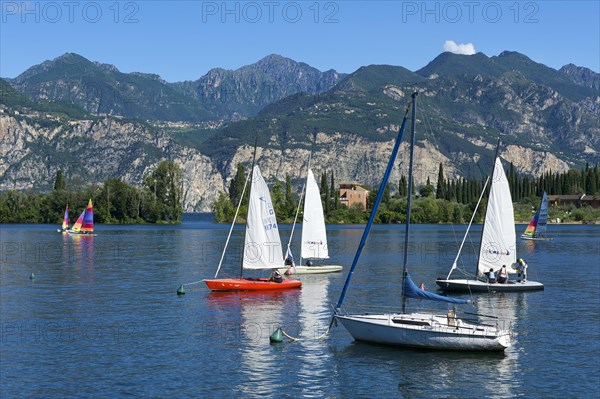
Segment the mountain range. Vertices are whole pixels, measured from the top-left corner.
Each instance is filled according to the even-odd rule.
[[[32,67],[13,79],[5,79],[13,88],[33,101],[44,102],[70,102],[93,114],[119,115],[128,118],[168,121],[206,121],[216,119],[237,119],[254,115],[266,105],[295,93],[302,92],[312,93],[329,90],[345,75],[332,71],[321,72],[305,63],[299,63],[277,55],[269,55],[256,63],[234,70],[214,68],[197,80],[172,83],[168,83],[155,74],[143,73],[121,73],[116,66],[92,61],[74,53],[67,53],[55,59]]]
[[[443,53],[416,72],[399,66],[369,65],[347,75],[332,70],[324,72],[276,54],[234,71],[215,68],[195,81],[167,83],[157,75],[119,72],[115,66],[93,62],[71,53],[32,67],[15,78],[0,81],[0,119],[3,138],[0,147],[0,188],[48,190],[57,169],[63,169],[72,181],[99,182],[109,177],[120,177],[132,183],[140,183],[143,175],[161,159],[176,159],[184,169],[186,184],[185,200],[186,210],[208,210],[218,191],[224,191],[239,162],[249,162],[255,140],[258,134],[258,160],[268,180],[283,180],[286,174],[300,182],[306,166],[313,130],[319,131],[312,164],[319,170],[334,171],[337,181],[352,180],[376,185],[385,166],[390,147],[413,91],[420,91],[417,130],[418,182],[435,181],[440,161],[448,177],[473,177],[487,174],[497,139],[502,136],[501,155],[521,172],[536,175],[547,171],[564,172],[570,167],[597,162],[600,149],[600,75],[588,69],[569,64],[556,71],[521,54],[507,51],[491,58],[482,53],[469,56]],[[407,167],[401,161],[394,179]]]

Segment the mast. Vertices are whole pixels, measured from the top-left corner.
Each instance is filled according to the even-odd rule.
[[[304,199],[307,182],[306,179],[302,188],[299,202],[297,207],[293,224],[289,239],[287,246],[287,252],[292,253],[290,248],[299,212],[300,208]],[[311,164],[312,156],[316,142],[317,128],[315,127],[313,131],[313,138],[309,155],[307,170],[307,175],[308,177],[308,172],[311,168]],[[302,262],[302,254],[300,251],[299,264],[300,266]]]
[[[255,165],[256,160],[257,146],[258,137],[258,133],[257,131],[255,138],[253,157],[250,173],[250,194],[252,191],[252,184],[254,177],[253,169]],[[246,243],[244,241],[244,245],[242,249],[242,253],[240,267],[240,278],[243,278],[243,267],[244,255],[245,247]],[[240,198],[240,205],[241,205],[243,197],[243,195],[241,200]],[[248,228],[247,224],[246,226],[246,230]]]
[[[245,183],[241,194],[238,203],[232,222],[223,250],[216,272],[214,278],[217,278],[224,259],[225,254],[236,222],[239,211],[241,207],[246,190],[252,173],[252,169],[250,169],[246,177]]]
[[[349,273],[347,277],[339,299],[333,311],[337,313],[343,302],[347,292],[352,276],[361,254],[376,214],[392,170],[399,148],[405,128],[408,112],[410,108],[409,106],[406,110],[402,124],[397,136],[396,141],[377,195],[368,221],[364,231],[352,264]],[[331,323],[333,323],[333,317]]]
[[[493,160],[493,165],[492,169],[491,178],[493,179],[495,168],[496,163],[496,159],[498,158],[499,149],[501,141],[501,139],[499,136],[497,146]],[[483,243],[483,238],[485,227],[485,215],[481,232],[480,243],[478,251],[478,256],[482,255],[481,254],[481,250]],[[480,259],[478,258],[476,265],[475,273],[474,273],[476,280],[479,276],[478,272]],[[490,187],[490,193],[493,188],[494,182],[492,179]],[[488,206],[489,202],[490,195],[488,195]],[[487,207],[486,209],[486,216],[487,214]]]
[[[402,313],[405,313],[406,302],[405,291],[405,284],[407,264],[408,246],[408,242],[410,225],[411,203],[413,179],[413,165],[414,151],[415,135],[416,113],[416,98],[419,92],[415,92],[412,94],[411,137],[409,167],[408,191],[405,234],[404,255],[402,277]]]

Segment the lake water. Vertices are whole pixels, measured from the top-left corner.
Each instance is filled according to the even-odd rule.
[[[510,398],[514,397],[585,398],[600,397],[600,226],[565,225],[548,227],[555,240],[548,242],[518,242],[518,255],[528,260],[530,279],[544,282],[546,291],[477,296],[477,305],[458,310],[496,315],[512,321],[517,343],[504,353],[437,352],[356,343],[340,324],[325,340],[313,340],[326,329],[362,233],[363,226],[329,226],[331,263],[345,266],[342,274],[298,277],[304,282],[303,289],[276,293],[210,293],[203,283],[186,286],[186,296],[176,296],[178,285],[214,276],[229,227],[197,219],[178,226],[97,226],[97,237],[76,238],[56,233],[54,225],[1,225],[0,315],[0,394],[3,398],[22,397],[186,397],[223,398],[245,397],[414,398]],[[404,226],[374,226],[343,307],[349,312],[375,308],[398,309]],[[415,282],[433,290],[435,277],[447,275],[465,226],[412,226],[409,267]],[[236,227],[221,276],[238,274],[243,228]],[[305,340],[271,345],[268,337],[277,326]],[[480,226],[474,226],[473,241],[467,241],[464,267],[473,270]],[[426,310],[426,304],[412,300],[407,310]],[[281,226],[282,242],[286,243],[291,226]],[[518,235],[525,226],[517,226]]]

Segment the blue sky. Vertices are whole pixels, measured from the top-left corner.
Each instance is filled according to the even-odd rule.
[[[495,56],[504,50],[518,51],[537,61],[557,69],[570,62],[599,72],[600,68],[600,1],[345,1],[230,1],[10,1],[0,0],[0,76],[12,78],[34,65],[69,52],[78,53],[91,60],[115,65],[123,72],[155,72],[168,81],[195,80],[214,67],[233,69],[255,62],[269,54],[276,53],[324,70],[331,69],[347,73],[368,64],[387,64],[403,66],[414,71],[424,66],[444,50],[444,44],[449,41],[473,51]]]

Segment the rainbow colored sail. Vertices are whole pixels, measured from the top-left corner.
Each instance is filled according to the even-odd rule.
[[[548,215],[548,201],[546,192],[544,192],[542,198],[539,209],[535,214],[527,227],[522,235],[524,237],[528,237],[533,238],[538,237],[543,234],[546,230]]]
[[[71,231],[76,232],[80,232],[83,224],[86,211],[87,210],[84,210],[76,221],[71,230]]]
[[[93,207],[91,197],[86,208],[84,212],[84,217],[81,229],[82,232],[93,232],[94,228],[93,217]]]
[[[69,227],[69,217],[68,206],[67,204],[65,211],[62,224],[62,230],[67,230]]]
[[[534,237],[536,230],[538,222],[540,210],[539,212],[539,208],[538,210],[533,217],[529,224],[526,228],[523,234],[524,236],[533,237]]]

